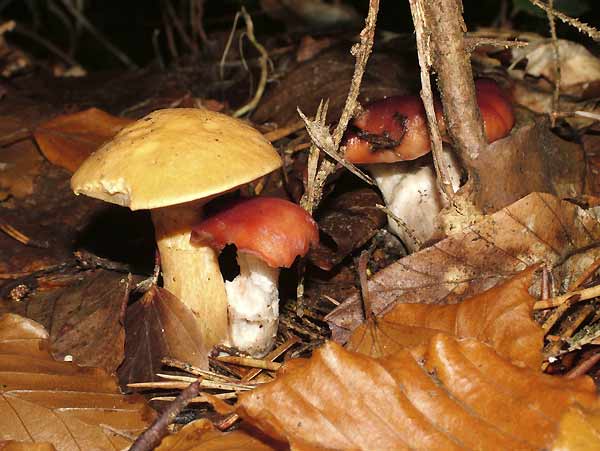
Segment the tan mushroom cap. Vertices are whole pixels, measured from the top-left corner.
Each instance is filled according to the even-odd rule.
[[[127,207],[133,210],[158,208],[178,204],[219,194],[256,179],[280,167],[283,163],[277,152],[261,133],[245,123],[226,115],[201,109],[182,108],[157,110],[123,129],[110,141],[106,143],[86,160],[71,178],[71,187],[76,194],[82,194]]]

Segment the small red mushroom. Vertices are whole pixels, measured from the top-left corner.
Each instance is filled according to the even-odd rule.
[[[358,130],[349,133],[345,141],[346,149],[345,158],[354,164],[369,163],[388,163],[415,159],[430,152],[430,139],[425,112],[421,99],[416,96],[392,96],[367,105],[364,112],[353,121],[353,125]],[[488,142],[492,142],[507,135],[514,125],[515,119],[511,104],[506,96],[494,81],[487,79],[479,79],[475,83],[478,104],[480,109]],[[441,105],[437,100],[434,106],[440,130],[445,136],[445,127]]]
[[[415,251],[434,236],[437,226],[436,217],[443,207],[443,199],[439,190],[431,162],[418,159],[430,151],[431,145],[425,112],[421,99],[415,96],[395,96],[380,100],[366,106],[364,111],[353,122],[354,129],[347,134],[345,141],[345,159],[356,164],[369,164],[369,169],[380,189],[388,207],[404,224],[400,226],[395,219],[389,219],[389,227],[404,243],[409,251]],[[515,122],[512,107],[508,99],[496,83],[488,79],[480,79],[475,82],[478,103],[488,141],[492,142],[509,134]],[[450,152],[444,151],[453,187],[456,191],[459,186],[461,170]],[[443,138],[447,139],[441,104],[436,100],[434,107]]]
[[[190,241],[194,245],[208,245],[219,251],[227,244],[235,244],[238,252],[237,258],[241,273],[233,280],[225,283],[228,301],[230,332],[230,344],[240,350],[257,357],[263,356],[270,351],[275,341],[278,321],[278,292],[277,285],[280,267],[290,267],[298,256],[304,256],[312,245],[318,243],[318,229],[316,223],[308,213],[298,205],[282,199],[265,197],[258,197],[236,202],[225,209],[208,218],[193,228]]]

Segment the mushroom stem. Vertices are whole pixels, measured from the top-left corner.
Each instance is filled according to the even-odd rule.
[[[420,248],[428,241],[435,238],[438,227],[437,217],[441,210],[447,206],[440,189],[432,163],[421,158],[416,160],[389,164],[382,163],[368,165],[368,169],[376,182],[384,198],[387,208],[405,224],[400,224],[392,217],[388,217],[388,225],[391,231],[401,239],[408,251],[412,253]],[[451,179],[453,190],[457,191],[459,187],[461,170],[451,153],[446,148],[444,154],[445,160]]]
[[[273,347],[277,333],[279,309],[278,310],[279,297],[277,285],[279,274],[279,268],[269,267],[261,258],[245,252],[238,252],[237,260],[240,267],[240,274],[232,281],[224,282],[229,304],[230,340],[232,346],[245,351],[255,357],[264,357]]]
[[[204,342],[209,348],[228,339],[227,298],[216,252],[209,246],[191,246],[190,241],[191,227],[201,219],[202,205],[207,201],[203,200],[185,203],[151,210],[157,243],[161,258],[164,288],[176,296],[192,311],[201,327]]]

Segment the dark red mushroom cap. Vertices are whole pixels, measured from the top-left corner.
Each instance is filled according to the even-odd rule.
[[[190,240],[192,244],[199,244],[208,245],[220,251],[226,244],[235,244],[238,251],[250,253],[259,257],[272,267],[290,267],[297,256],[304,256],[308,251],[311,245],[317,245],[319,236],[317,224],[305,210],[296,204],[279,198],[257,197],[240,201],[206,219],[201,223],[193,228]]]
[[[345,141],[346,149],[345,158],[352,163],[388,163],[416,159],[430,151],[430,138],[424,108],[420,98],[416,96],[394,96],[374,102],[366,106],[364,111],[352,122],[357,131],[348,132]],[[514,126],[515,118],[510,102],[496,83],[488,79],[479,79],[475,83],[478,104],[480,109],[488,142],[492,142],[506,136]],[[445,136],[445,128],[441,104],[436,101],[434,105],[441,133]]]

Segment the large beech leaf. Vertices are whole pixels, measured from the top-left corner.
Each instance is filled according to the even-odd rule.
[[[124,274],[103,270],[96,270],[83,273],[79,282],[61,289],[36,294],[27,302],[26,316],[40,323],[49,331],[52,352],[55,357],[61,359],[70,354],[78,365],[103,368],[109,373],[114,373],[123,360],[125,343],[124,314],[129,297],[131,278]]]
[[[532,310],[535,299],[528,293],[535,267],[531,267],[495,287],[481,293],[458,304],[444,305],[418,304],[398,304],[381,318],[363,323],[355,330],[345,348],[379,358],[403,348],[426,344],[436,333],[443,332],[462,338],[470,337],[489,344],[501,355],[514,363],[534,369],[539,369],[542,362],[543,330],[532,318]]]
[[[44,156],[52,163],[62,167],[74,173],[84,160],[103,143],[111,138],[123,127],[133,122],[132,119],[113,116],[101,110],[95,108],[91,108],[80,112],[62,115],[41,124],[34,130],[34,136]]]
[[[452,304],[473,296],[497,284],[529,266],[541,262],[551,265],[561,261],[578,250],[596,245],[600,238],[600,223],[590,214],[570,203],[549,194],[533,193],[494,214],[486,217],[472,226],[419,252],[399,260],[373,276],[368,283],[372,310],[379,317],[398,303]],[[360,296],[357,292],[326,317],[336,341],[346,342],[352,332],[363,320]]]
[[[30,443],[49,443],[59,450],[86,450],[121,449],[132,443],[124,437],[140,434],[154,417],[154,413],[139,396],[125,396],[120,394],[116,380],[99,368],[82,368],[72,363],[55,361],[49,353],[48,335],[40,324],[14,314],[0,315],[0,413],[0,440],[11,440]]]
[[[289,371],[282,371],[275,381],[241,395],[236,411],[254,426],[277,440],[287,441],[293,450],[333,449],[342,450],[425,449],[429,450],[498,449],[540,450],[549,448],[558,436],[563,414],[576,403],[586,409],[598,409],[600,405],[593,382],[588,377],[568,380],[512,365],[499,356],[491,347],[473,339],[459,339],[443,334],[438,334],[430,340],[425,353],[416,358],[407,350],[401,350],[392,355],[377,359],[346,350],[333,342],[329,342],[314,353],[312,358],[302,363],[295,362]],[[589,444],[591,450],[600,445],[599,439]]]
[[[217,430],[210,421],[203,419],[192,422],[176,433],[163,439],[156,451],[272,451],[277,448],[272,447],[264,442],[242,430],[237,430],[225,433]]]
[[[155,380],[162,365],[161,361],[162,357],[173,357],[202,368],[208,368],[208,351],[204,345],[200,328],[191,310],[176,297],[166,290],[154,285],[140,300],[128,308],[126,320],[126,329],[125,360],[118,372],[120,381],[124,385],[128,383]]]

